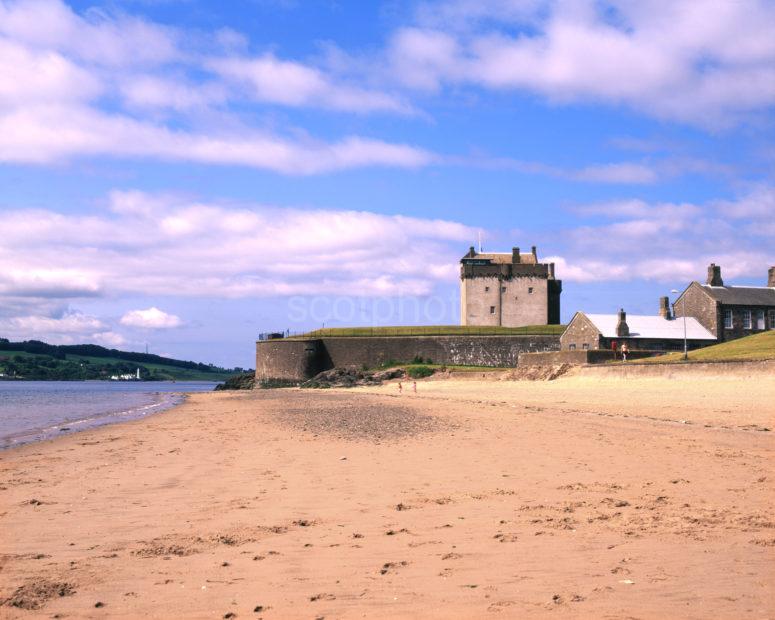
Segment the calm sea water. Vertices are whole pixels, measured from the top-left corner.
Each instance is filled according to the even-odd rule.
[[[211,391],[216,384],[211,382],[115,382],[95,381],[73,382],[35,381],[0,381],[0,449],[112,423],[140,418],[169,408],[181,402],[185,393]]]

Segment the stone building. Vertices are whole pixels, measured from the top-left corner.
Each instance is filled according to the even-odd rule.
[[[477,253],[473,246],[461,260],[461,325],[517,327],[531,325],[560,324],[560,297],[563,283],[555,278],[554,263],[539,263],[535,245],[530,253],[520,253],[520,248],[514,247],[511,253]]]
[[[775,265],[768,270],[767,286],[734,286],[724,285],[720,266],[712,264],[708,267],[708,276],[705,284],[694,281],[686,288],[673,305],[675,316],[694,317],[721,342],[775,328]]]
[[[560,338],[561,351],[588,350],[619,350],[624,343],[630,351],[683,351],[684,341],[684,323],[682,319],[671,318],[669,312],[665,312],[669,301],[665,297],[660,300],[660,315],[627,315],[622,309],[616,314],[588,314],[577,312]],[[686,323],[687,346],[690,350],[717,343],[716,337],[695,318],[687,316]]]

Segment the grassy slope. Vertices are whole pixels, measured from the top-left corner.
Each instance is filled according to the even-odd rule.
[[[116,358],[87,356],[68,354],[65,360],[73,362],[86,360],[95,365],[122,363],[129,363],[152,370],[156,369],[166,377],[164,379],[180,381],[211,381],[218,382],[226,380],[232,373],[204,372],[198,370],[175,367],[161,364],[130,362]],[[11,358],[17,355],[25,357],[46,358],[51,357],[45,354],[30,353],[21,351],[0,351],[0,357],[7,357]]]
[[[775,329],[767,332],[753,335],[689,352],[689,361],[749,361],[775,359]],[[661,356],[642,361],[650,363],[659,363],[681,361],[684,353],[671,353]]]
[[[502,327],[444,325],[440,326],[395,326],[373,327],[332,328],[318,329],[298,337],[311,338],[324,337],[391,336],[453,335],[560,335],[565,329],[565,325],[544,325],[520,327]]]

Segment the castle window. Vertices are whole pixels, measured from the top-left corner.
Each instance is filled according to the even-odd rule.
[[[571,350],[576,350],[576,344],[569,344],[568,349]]]
[[[724,328],[727,329],[732,329],[733,327],[733,318],[732,311],[730,310],[724,310]]]
[[[533,287],[529,287],[528,290],[528,294],[532,294],[533,292]]]
[[[743,329],[751,329],[752,325],[752,314],[750,310],[744,310],[743,313]]]
[[[495,314],[495,308],[496,310],[495,306],[490,306],[490,314]]]
[[[775,309],[770,309],[768,315],[769,313],[769,328],[771,329],[775,329]]]
[[[489,290],[489,286],[485,286],[485,292],[489,292],[490,288]]]
[[[504,293],[506,292],[506,287],[504,286],[501,287],[501,292],[505,292]]]
[[[583,343],[582,345],[582,349],[587,350],[589,349],[589,344],[587,343]]]

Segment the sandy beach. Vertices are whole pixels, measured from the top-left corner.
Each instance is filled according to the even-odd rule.
[[[766,373],[751,377],[617,378],[569,376],[553,381],[428,380],[399,394],[395,384],[347,390],[266,390],[192,395],[184,405],[147,419],[96,429],[0,453],[0,617],[308,618],[775,618],[775,376]]]

